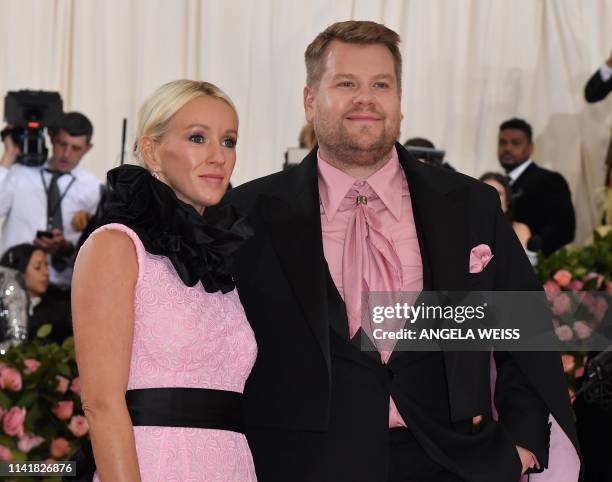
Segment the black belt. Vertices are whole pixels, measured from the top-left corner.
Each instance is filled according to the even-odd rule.
[[[133,426],[151,426],[195,428],[225,430],[243,433],[242,412],[242,393],[211,389],[185,388],[149,388],[130,390],[126,391],[126,402]],[[62,478],[66,481],[79,482],[90,482],[93,478],[96,468],[90,440],[86,438],[73,458],[77,461],[76,476]]]

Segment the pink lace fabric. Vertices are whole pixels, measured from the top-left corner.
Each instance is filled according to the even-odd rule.
[[[235,290],[227,294],[206,292],[200,283],[190,288],[181,282],[168,258],[147,253],[139,238],[132,230],[121,224],[108,224],[97,231],[110,229],[122,231],[131,238],[136,248],[139,270],[134,299],[134,333],[128,389],[163,387],[179,387],[206,388],[242,392],[247,378],[255,361],[257,348],[254,336]],[[218,482],[246,482],[257,481],[250,450],[244,434],[228,431],[207,429],[136,426],[134,430],[138,460],[142,481],[177,482],[213,481]],[[94,481],[100,480],[96,473]]]

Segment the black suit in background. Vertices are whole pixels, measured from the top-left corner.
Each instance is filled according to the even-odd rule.
[[[604,82],[598,69],[591,77],[585,86],[584,92],[585,100],[590,103],[597,102],[604,99],[612,89],[612,78],[611,78]]]
[[[333,482],[441,481],[518,482],[521,464],[514,445],[530,449],[545,466],[548,461],[549,428],[547,423],[550,410],[575,445],[577,441],[559,354],[555,353],[497,353],[498,379],[495,398],[501,421],[495,422],[491,415],[490,384],[490,356],[488,352],[394,352],[386,366],[382,364],[377,353],[365,353],[348,338],[346,311],[328,271],[323,251],[315,149],[297,167],[234,188],[224,200],[248,214],[256,234],[238,253],[234,275],[239,295],[258,342],[258,356],[245,388],[245,422],[259,482]],[[422,260],[424,290],[542,290],[539,283],[499,205],[499,197],[493,189],[466,176],[415,161],[400,144],[395,145],[409,185]],[[495,256],[481,274],[469,274],[470,249],[482,242],[490,246]],[[411,431],[390,430],[387,425],[390,394]],[[478,432],[473,431],[472,416],[484,416]],[[418,469],[408,462],[413,457],[418,461]]]
[[[524,223],[529,227],[533,235],[539,236],[542,241],[542,253],[547,256],[574,240],[575,232],[575,214],[568,185],[564,178],[558,173],[540,167],[533,162],[511,186],[514,220]]]

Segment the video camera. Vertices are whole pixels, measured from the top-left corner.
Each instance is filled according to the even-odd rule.
[[[17,158],[16,162],[29,166],[40,166],[47,160],[48,152],[46,145],[44,132],[45,128],[52,131],[58,127],[63,114],[63,103],[59,93],[42,91],[21,90],[8,92],[5,98],[4,115],[6,123],[11,125],[0,132],[2,140],[9,134],[21,151]]]

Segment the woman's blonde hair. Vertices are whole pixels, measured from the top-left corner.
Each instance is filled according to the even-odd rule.
[[[134,150],[135,157],[141,165],[144,165],[140,143],[143,136],[147,136],[159,142],[166,132],[171,119],[176,112],[189,102],[197,97],[206,96],[221,100],[231,107],[238,117],[236,109],[230,98],[219,88],[212,83],[183,79],[167,83],[158,88],[144,103],[138,113],[138,125]]]

